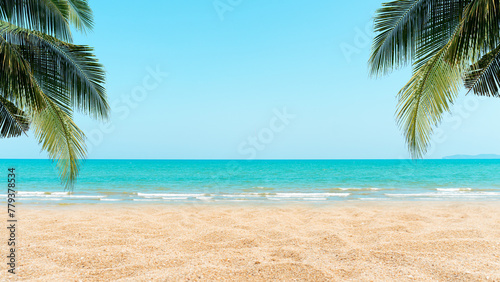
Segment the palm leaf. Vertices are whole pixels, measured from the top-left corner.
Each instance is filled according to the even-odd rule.
[[[417,39],[422,32],[423,28],[428,17],[428,11],[432,0],[397,0],[382,4],[384,6],[378,10],[374,22],[374,31],[379,34],[373,40],[372,52],[369,60],[370,72],[374,75],[384,74],[407,63],[412,60],[416,49]]]
[[[466,72],[464,80],[466,88],[473,91],[476,95],[487,96],[492,96],[499,97],[500,73],[500,44],[498,47],[483,56],[479,61],[472,65],[468,71]]]
[[[443,113],[449,110],[451,104],[457,96],[461,82],[460,70],[456,67],[452,66],[445,61],[446,47],[437,53],[420,68],[418,68],[406,86],[402,88],[398,95],[399,100],[398,109],[396,116],[400,127],[404,133],[412,157],[419,158],[423,156],[429,147],[433,129],[441,120]]]
[[[29,39],[38,38],[40,44],[48,51],[48,55],[59,67],[59,74],[63,84],[68,89],[70,98],[74,108],[99,119],[108,119],[109,106],[107,102],[107,98],[106,91],[104,87],[105,79],[105,72],[102,65],[98,61],[93,53],[93,48],[82,45],[75,45],[63,42],[55,38],[40,34],[35,33]]]
[[[7,99],[22,108],[28,108],[34,110],[39,110],[45,108],[45,102],[41,94],[41,88],[33,74],[31,66],[27,60],[23,56],[19,46],[9,43],[6,39],[5,34],[0,32],[0,91],[4,96]]]
[[[80,31],[91,30],[93,23],[92,12],[86,0],[0,0],[0,137],[10,137],[17,136],[28,129],[30,122],[39,141],[52,159],[56,160],[62,182],[68,188],[73,187],[83,158],[86,153],[84,142],[85,136],[72,120],[73,108],[97,118],[107,118],[109,108],[104,88],[105,72],[95,57],[91,47],[71,44],[70,23]]]
[[[85,139],[85,135],[76,125],[73,121],[71,116],[61,109],[53,102],[49,99],[46,99],[47,103],[47,107],[42,111],[34,114],[32,118],[32,124],[34,129],[35,135],[41,144],[43,149],[46,150],[51,158],[57,161],[57,166],[59,170],[60,176],[66,188],[72,189],[73,185],[75,184],[82,160],[86,156],[86,151],[84,143]]]
[[[78,29],[76,30],[84,31],[89,30],[93,28],[93,14],[87,0],[67,0],[69,8],[69,19],[72,24]]]
[[[470,3],[463,12],[462,18],[457,36],[453,38],[446,59],[455,64],[461,64],[475,62],[483,55],[496,48],[500,42],[500,3],[496,0],[475,0]]]
[[[35,98],[41,101],[41,107],[36,107],[29,103],[25,105],[30,111],[30,115],[35,134],[42,146],[57,163],[61,178],[67,188],[73,187],[79,170],[81,161],[85,156],[84,135],[72,121],[72,105],[76,108],[99,117],[106,117],[109,110],[103,86],[104,80],[104,71],[91,52],[89,47],[75,45],[63,42],[53,37],[35,31],[31,31],[0,21],[1,47],[1,53],[5,61],[0,66],[3,70],[5,86],[0,83],[2,93],[12,93],[11,97],[30,101]],[[12,84],[26,86],[14,91],[6,92],[15,88]],[[19,77],[24,78],[20,83],[15,83]],[[30,92],[33,98],[25,99]],[[13,77],[12,73],[21,74]]]
[[[106,119],[109,111],[109,107],[104,86],[105,80],[105,73],[102,66],[92,53],[93,49],[87,46],[69,44],[50,36],[37,32],[30,31],[20,27],[0,22],[0,32],[5,33],[8,42],[21,46],[24,57],[32,64],[33,72],[40,82],[46,94],[56,99],[56,102],[62,100],[64,105],[68,104],[64,100],[67,98],[71,100],[71,104],[77,109],[96,118]],[[59,103],[58,106],[63,107]]]
[[[12,103],[6,99],[0,96],[0,138],[7,138],[20,136],[21,134],[26,132],[29,128],[29,121],[24,112],[18,108]]]
[[[413,62],[418,61],[417,67],[431,58],[446,45],[460,22],[460,18],[465,7],[473,1],[469,0],[397,0],[388,3],[384,3],[382,8],[378,10],[374,22],[377,35],[374,39],[369,64],[372,75],[385,74],[397,68]]]
[[[441,51],[449,42],[452,37],[454,37],[457,32],[463,12],[472,1],[470,0],[455,0],[451,1],[443,0],[433,0],[430,5],[428,18],[421,33],[417,39],[417,46],[414,61],[414,68],[418,69],[435,55],[436,53]]]
[[[68,22],[70,15],[69,4],[64,0],[0,0],[0,20],[6,21],[18,26],[33,30],[39,31],[66,41],[71,41],[72,39],[71,31]]]

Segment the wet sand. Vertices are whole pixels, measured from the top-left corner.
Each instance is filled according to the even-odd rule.
[[[11,280],[58,281],[265,281],[273,280],[296,281],[500,281],[500,203],[488,202],[410,202],[390,202],[386,203],[335,203],[319,206],[291,204],[285,205],[123,205],[21,206],[17,207],[18,223],[16,233],[18,243],[16,275],[7,275],[6,263],[1,262],[2,279]],[[3,243],[1,256],[6,262],[8,230],[3,227],[0,233]]]

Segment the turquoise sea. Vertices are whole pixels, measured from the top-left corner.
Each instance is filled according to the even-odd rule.
[[[423,160],[419,161],[401,160],[209,160],[86,160],[77,183],[73,191],[66,191],[59,181],[54,163],[48,160],[0,160],[0,172],[3,171],[5,181],[4,192],[0,190],[2,201],[6,199],[8,168],[14,167],[16,172],[17,200],[22,203],[34,204],[81,203],[139,203],[143,202],[170,203],[186,203],[248,202],[252,201],[269,202],[319,202],[352,201],[465,200],[469,201],[500,200],[500,160]]]

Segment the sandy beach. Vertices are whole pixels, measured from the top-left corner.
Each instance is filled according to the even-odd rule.
[[[267,281],[271,280],[294,281],[485,281],[500,281],[500,204],[491,202],[434,203],[416,202],[392,202],[388,203],[338,203],[317,207],[309,205],[269,205],[265,206],[235,205],[79,205],[46,207],[38,206],[19,206],[17,212],[19,220],[17,234],[19,246],[18,255],[19,267],[15,276],[10,276],[5,280],[64,281],[240,281]],[[1,256],[6,260],[7,247],[4,243]],[[7,229],[2,227],[1,238],[7,238]],[[2,262],[2,277],[6,277],[6,265]]]

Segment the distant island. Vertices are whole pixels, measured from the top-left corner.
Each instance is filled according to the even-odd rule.
[[[465,155],[457,154],[459,155],[455,155],[443,157],[443,159],[500,159],[500,155],[492,154],[488,154],[470,155]]]

